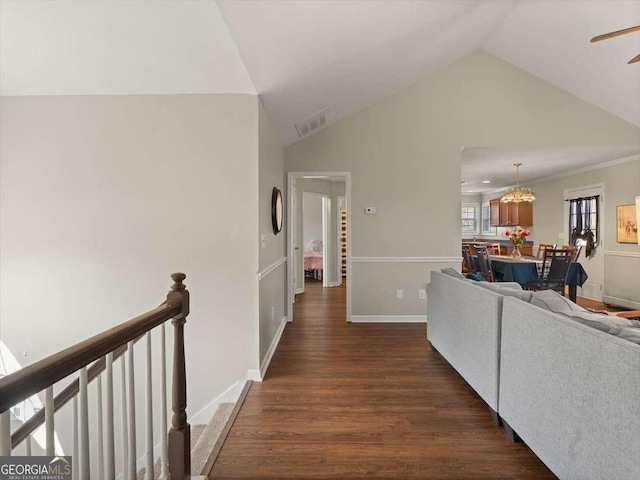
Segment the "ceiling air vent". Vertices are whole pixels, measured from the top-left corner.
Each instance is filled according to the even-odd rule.
[[[329,107],[315,113],[307,118],[301,122],[295,124],[296,129],[299,137],[303,137],[322,127],[326,125],[327,121]]]

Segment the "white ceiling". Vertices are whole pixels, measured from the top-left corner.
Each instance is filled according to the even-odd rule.
[[[414,0],[310,0],[306,1],[260,0],[123,0],[48,0],[34,1],[0,0],[0,94],[7,95],[237,93],[259,93],[285,145],[299,140],[293,124],[328,106],[330,124],[481,48],[628,121],[640,126],[640,64],[627,65],[627,61],[640,52],[640,34],[636,33],[590,45],[591,36],[640,23],[640,0]]]
[[[518,5],[486,41],[483,45],[484,50],[583,99],[636,125],[640,125],[640,63],[628,66],[627,62],[640,53],[640,32],[594,43],[588,41],[595,36],[640,24],[640,0],[615,1],[571,0],[539,1],[520,1]]]
[[[363,108],[478,49],[490,33],[515,6],[515,2],[478,0],[388,1],[304,1],[218,0],[219,7],[254,83],[285,145],[299,140],[293,124],[326,107],[330,107],[328,125],[353,112]]]
[[[257,93],[214,1],[95,0],[89,1],[18,1],[0,0],[0,94],[7,95],[147,94],[224,93]]]
[[[610,162],[624,161],[632,157],[638,160],[640,153],[640,147],[635,146],[627,147],[569,147],[559,148],[555,147],[541,148],[493,148],[477,147],[465,148],[462,153],[461,180],[467,182],[461,186],[462,193],[479,193],[495,191],[515,185],[516,168],[512,165],[517,162],[522,163],[519,172],[520,184],[525,186],[539,180],[577,170],[583,169]],[[490,180],[490,184],[483,184],[482,180]]]

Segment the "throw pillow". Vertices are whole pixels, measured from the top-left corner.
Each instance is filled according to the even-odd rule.
[[[452,268],[443,268],[445,269],[441,269],[441,273],[451,276],[455,278],[464,279],[464,278],[459,272]]]
[[[531,304],[552,312],[557,313],[565,314],[568,312],[587,312],[586,310],[553,290],[543,290],[532,293]]]
[[[640,328],[620,327],[614,327],[609,333],[632,342],[640,345]]]
[[[475,281],[482,282],[486,282],[486,279],[480,275],[479,274],[471,273],[467,273],[467,278]]]

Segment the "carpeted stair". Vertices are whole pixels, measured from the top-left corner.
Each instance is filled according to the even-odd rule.
[[[200,475],[218,439],[231,415],[235,405],[231,403],[222,403],[218,407],[213,416],[207,425],[198,424],[191,426],[191,467],[192,475],[196,476]],[[154,478],[158,480],[160,476],[160,459],[155,463],[154,470]],[[138,471],[137,480],[144,480],[146,469],[143,468]]]

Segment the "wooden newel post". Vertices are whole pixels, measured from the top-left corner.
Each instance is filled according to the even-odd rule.
[[[189,310],[189,293],[182,282],[187,276],[182,273],[175,273],[170,276],[174,282],[167,297],[167,304],[182,304],[182,311],[171,320],[174,327],[173,378],[172,393],[172,425],[168,434],[169,464],[170,479],[175,480],[182,480],[191,475],[190,438],[190,426],[187,422],[186,405],[186,377],[184,339],[184,327]]]

